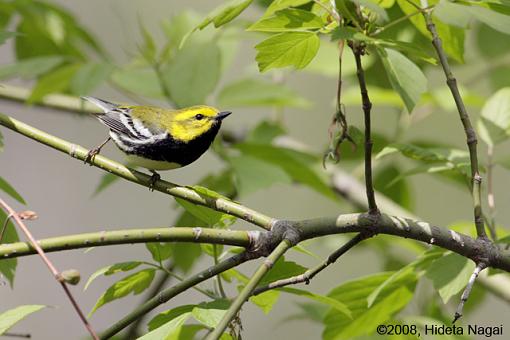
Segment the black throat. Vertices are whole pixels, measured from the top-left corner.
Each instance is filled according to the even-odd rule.
[[[187,142],[180,141],[175,139],[169,135],[166,139],[162,139],[150,145],[130,145],[134,149],[128,154],[132,154],[157,161],[166,161],[180,164],[182,166],[188,165],[198,159],[210,146],[218,132],[221,126],[221,121],[212,126],[210,130]]]

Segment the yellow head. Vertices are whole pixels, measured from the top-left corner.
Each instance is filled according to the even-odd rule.
[[[178,110],[164,109],[147,106],[130,106],[132,116],[141,120],[148,125],[153,124],[168,131],[174,139],[185,142],[192,140],[205,133],[215,127],[220,125],[222,120],[232,113],[230,112],[221,112],[213,107],[205,106],[195,106]]]
[[[205,106],[193,106],[182,110],[174,111],[166,117],[163,117],[163,123],[167,128],[174,139],[186,142],[191,140],[205,133],[221,123],[224,118],[228,116],[232,112],[221,112],[213,107]]]

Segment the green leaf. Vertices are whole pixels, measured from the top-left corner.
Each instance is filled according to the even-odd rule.
[[[194,204],[185,200],[179,198],[175,198],[178,204],[182,206],[187,211],[201,221],[201,222],[210,227],[217,226],[222,227],[233,223],[233,217],[227,214],[219,212],[207,207]]]
[[[62,67],[45,75],[40,78],[31,93],[27,100],[28,103],[34,103],[39,101],[47,95],[47,94],[59,92],[64,92],[69,89],[70,84],[71,80],[74,76],[80,67],[80,64],[71,64]]]
[[[78,96],[81,96],[89,94],[96,88],[107,80],[110,76],[114,69],[114,66],[108,63],[87,63],[79,68],[79,69],[73,77],[70,84],[70,89],[72,93]]]
[[[496,30],[502,33],[510,34],[510,16],[505,14],[499,13],[490,9],[479,6],[470,6],[470,12],[475,18],[491,27]]]
[[[488,99],[482,110],[480,118],[477,125],[480,137],[488,146],[493,146],[507,140],[510,136],[510,87],[506,87],[498,91]]]
[[[157,329],[177,318],[187,314],[193,316],[196,321],[209,328],[214,328],[216,327],[230,305],[230,301],[224,299],[220,299],[209,302],[206,302],[195,305],[183,305],[169,310],[159,314],[150,321],[148,325],[150,331]]]
[[[393,185],[393,180],[399,176],[402,172],[402,169],[393,164],[390,164],[377,170],[375,174],[374,183],[374,188],[388,197],[395,202],[409,210],[412,210],[412,196],[410,184],[405,180],[400,180],[397,184]]]
[[[327,314],[324,319],[325,328],[323,334],[323,339],[351,339],[357,336],[369,334],[375,331],[377,325],[382,324],[387,321],[411,301],[416,284],[417,276],[413,273],[409,273],[384,287],[370,309],[367,305],[367,299],[370,294],[394,273],[380,273],[347,282],[333,289],[328,296],[339,301],[348,307],[352,315],[352,319],[332,308]]]
[[[489,58],[493,58],[504,55],[508,52],[508,48],[503,44],[499,42],[503,41],[508,38],[505,34],[495,30],[489,26],[485,24],[480,24],[476,35],[476,39],[478,50],[483,56]]]
[[[17,30],[20,35],[16,37],[15,46],[17,59],[24,59],[37,56],[48,55],[58,55],[69,56],[76,60],[86,60],[84,49],[88,48],[105,58],[105,53],[101,47],[88,31],[80,25],[78,20],[61,7],[46,2],[38,1],[17,1],[12,3],[22,16],[17,26]]]
[[[153,65],[156,61],[156,57],[157,49],[156,44],[153,38],[150,33],[143,24],[141,20],[139,20],[138,25],[143,39],[143,43],[137,47],[140,53],[147,63]]]
[[[215,328],[219,323],[223,317],[230,305],[230,301],[225,299],[221,299],[205,303],[202,303],[194,307],[191,313],[194,318],[199,322],[209,328]]]
[[[258,143],[269,144],[277,137],[285,134],[286,132],[284,128],[278,123],[272,121],[268,121],[264,120],[257,125],[253,130],[251,130],[246,138],[246,141],[251,142]]]
[[[308,107],[311,103],[294,91],[284,85],[266,81],[261,79],[244,79],[226,85],[217,96],[218,105],[222,107],[275,107]]]
[[[264,286],[274,281],[283,279],[302,274],[308,269],[292,261],[287,261],[283,258],[280,258],[273,266],[260,282],[258,286]]]
[[[401,41],[389,39],[378,39],[374,41],[374,45],[378,46],[387,47],[393,49],[398,50],[402,52],[408,56],[435,65],[437,64],[437,60],[433,57],[414,44],[412,43]]]
[[[410,60],[400,53],[395,50],[378,48],[377,50],[381,58],[388,77],[392,86],[399,94],[405,104],[408,111],[410,114],[422,95],[427,89],[427,79],[419,68]]]
[[[180,41],[180,47],[182,48],[187,40],[194,32],[198,30],[202,30],[208,26],[212,23],[217,28],[231,21],[241,14],[252,2],[254,0],[231,0],[218,7],[206,16],[206,18],[190,31],[184,35]]]
[[[464,42],[465,34],[464,29],[454,26],[446,24],[433,15],[433,20],[435,24],[438,34],[442,41],[442,45],[446,53],[457,61],[463,63],[464,47]],[[417,28],[417,30],[431,41],[432,39],[431,35],[426,26],[425,21],[422,15],[412,15],[409,19],[413,25]],[[409,15],[416,12],[416,8],[405,0],[397,0],[399,6],[406,15]],[[429,5],[435,5],[440,1],[436,0],[429,1]]]
[[[264,314],[268,314],[271,311],[278,300],[281,293],[277,290],[269,290],[267,291],[262,293],[254,296],[251,296],[249,300],[261,309],[264,313]]]
[[[322,40],[318,52],[311,62],[302,71],[323,75],[335,79],[338,77],[338,68],[339,64],[338,57],[338,43],[326,40]],[[355,60],[352,53],[344,53],[342,59],[342,75],[346,77],[356,73],[356,67]],[[376,59],[371,55],[366,55],[363,60],[365,68],[369,68]],[[357,92],[359,98],[359,89]],[[342,98],[343,100],[343,93]]]
[[[212,11],[199,25],[197,28],[201,30],[207,26],[211,23],[217,28],[233,20],[239,15],[251,4],[253,0],[231,0]]]
[[[304,10],[287,8],[276,12],[272,16],[264,17],[247,28],[248,31],[273,32],[305,31],[312,30],[316,30],[322,28],[325,24],[321,18],[313,13]]]
[[[6,332],[17,323],[22,320],[29,315],[40,310],[47,306],[41,305],[26,305],[20,306],[6,311],[0,314],[0,336]]]
[[[369,309],[377,299],[380,293],[389,285],[398,280],[407,276],[412,272],[414,272],[421,276],[422,273],[418,273],[418,272],[428,268],[432,262],[436,259],[440,257],[445,253],[443,249],[434,247],[424,252],[415,260],[394,273],[380,285],[374,290],[371,293],[367,298],[368,304]]]
[[[466,258],[455,253],[450,253],[434,261],[427,271],[426,276],[431,279],[435,288],[446,305],[450,298],[460,292],[466,285],[475,267],[474,263]]]
[[[256,56],[256,60],[259,66],[260,71],[263,72],[273,68],[277,68],[293,66],[297,69],[301,69],[309,64],[316,54],[320,46],[320,39],[315,33],[303,32],[287,32],[274,35],[255,46],[258,52]]]
[[[232,157],[228,160],[232,165],[238,185],[239,194],[243,197],[257,191],[271,186],[276,183],[283,183],[288,184],[292,183],[292,180],[282,168],[254,157],[243,155]]]
[[[330,307],[343,314],[349,318],[352,318],[351,312],[349,308],[344,304],[337,300],[330,297],[318,294],[313,293],[306,290],[299,289],[293,288],[285,287],[278,290],[291,294],[307,298],[312,300],[326,305]]]
[[[187,44],[180,50],[176,54],[172,59],[169,65],[163,71],[163,81],[169,92],[172,100],[178,107],[184,107],[201,104],[204,104],[208,95],[214,90],[220,78],[221,60],[221,55],[220,50],[216,42],[212,41],[193,41]]]
[[[172,248],[170,243],[169,243],[150,242],[152,243],[146,243],[145,245],[151,254],[153,260],[159,263],[169,258],[172,254]]]
[[[0,189],[16,200],[20,203],[26,205],[26,203],[22,196],[2,177],[0,175]]]
[[[151,283],[154,278],[156,269],[151,268],[142,270],[128,276],[118,281],[108,288],[98,300],[89,314],[89,316],[102,306],[108,303],[126,296],[131,293],[137,295],[141,293],[150,286]]]
[[[427,148],[412,144],[398,143],[392,143],[378,153],[375,158],[378,159],[394,153],[399,152],[403,155],[411,159],[422,161],[426,163],[441,162],[451,162],[455,164],[461,164],[469,161],[469,155],[467,151],[455,149],[443,148]]]
[[[267,17],[272,15],[276,12],[290,7],[297,7],[308,3],[312,1],[310,0],[275,0],[271,2],[263,16],[263,17]]]
[[[154,70],[149,68],[131,67],[115,70],[110,77],[114,84],[129,92],[152,98],[160,99],[164,98],[158,78]]]
[[[181,315],[191,312],[196,305],[192,304],[187,305],[182,305],[163,312],[158,314],[149,321],[148,326],[149,332],[160,327]]]
[[[98,277],[102,275],[108,276],[120,272],[124,272],[129,271],[137,267],[143,263],[136,261],[130,261],[118,263],[108,266],[102,268],[93,273],[89,278],[84,287],[85,291],[91,283]]]
[[[112,174],[110,173],[106,173],[101,176],[101,178],[100,182],[97,186],[93,194],[94,197],[106,189],[114,183],[119,180],[120,180],[120,177]]]
[[[61,56],[42,56],[38,57],[30,58],[18,61],[12,64],[4,65],[0,66],[0,79],[4,79],[14,77],[20,77],[28,79],[34,78],[41,75],[46,73],[51,70],[60,65],[65,61],[65,58]]]
[[[13,288],[15,274],[17,266],[17,258],[13,258],[9,259],[0,259],[0,273],[6,278],[9,283],[11,288]],[[13,224],[10,220],[7,225],[7,228],[3,236],[2,244],[5,244],[17,242],[19,241],[19,237]],[[7,217],[7,216],[3,209],[0,209],[0,226],[4,227],[3,226]]]
[[[140,340],[176,340],[180,339],[180,335],[184,324],[188,319],[191,315],[191,313],[187,312],[176,317],[167,323],[158,328],[157,328],[141,337],[137,338]]]
[[[345,27],[341,26],[343,27],[338,27],[333,31],[332,36],[332,40],[351,40],[362,41],[370,43],[373,43],[377,40],[366,35],[362,33],[351,27]]]
[[[257,158],[280,167],[294,180],[308,186],[321,194],[334,200],[337,200],[336,195],[332,192],[330,187],[325,182],[317,173],[313,166],[318,164],[318,160],[316,157],[297,151],[280,147],[251,143],[243,143],[235,145],[243,154]]]

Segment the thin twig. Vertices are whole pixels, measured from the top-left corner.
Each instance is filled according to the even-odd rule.
[[[71,293],[66,283],[59,272],[52,263],[46,255],[20,217],[4,200],[0,198],[0,205],[14,220],[19,227],[24,233],[29,240],[31,244],[36,250],[55,278],[61,285],[80,318],[85,327],[92,337],[92,338],[97,340],[99,339],[92,327],[81,310],[78,304]]]
[[[170,270],[161,265],[158,265],[150,262],[142,261],[140,263],[153,267],[162,271],[171,277],[175,278],[179,281],[181,282],[185,280],[185,279],[174,273]],[[213,299],[217,299],[219,296],[215,295],[215,294],[204,289],[197,285],[196,285],[190,288],[192,288],[193,289],[209,298]]]
[[[456,310],[452,323],[455,323],[458,319],[462,317],[463,313],[464,304],[468,299],[474,284],[479,274],[482,270],[486,268],[486,265],[483,263],[479,263],[475,268],[469,280],[461,297],[461,300]]]
[[[285,286],[290,285],[301,283],[309,284],[312,279],[320,272],[335,262],[340,257],[359,243],[369,237],[371,235],[368,233],[360,233],[351,239],[341,247],[331,254],[324,262],[300,275],[280,280],[275,281],[265,286],[259,287],[253,291],[253,295],[257,295],[269,290],[280,288]]]
[[[371,32],[370,36],[374,36],[379,34],[381,33],[387,29],[401,22],[409,19],[423,12],[423,11],[431,9],[435,7],[433,5],[423,9],[421,8],[414,12],[399,18],[379,28],[372,33]]]
[[[497,243],[496,223],[495,214],[496,216],[496,211],[494,191],[493,184],[493,174],[494,166],[493,157],[494,147],[489,144],[487,154],[487,200],[489,211],[488,225],[492,240]]]
[[[243,304],[244,304],[265,274],[269,271],[277,260],[292,246],[291,242],[285,239],[277,246],[255,272],[251,278],[233,302],[217,326],[206,338],[206,340],[218,340],[231,322],[236,316],[240,310]]]
[[[357,75],[359,83],[362,100],[362,106],[364,114],[365,132],[364,136],[365,166],[365,182],[369,214],[378,215],[379,211],[375,200],[375,196],[372,178],[372,150],[373,142],[371,138],[371,112],[372,104],[369,97],[365,79],[364,71],[362,66],[361,57],[364,53],[364,47],[356,42],[352,42],[350,46],[353,52],[356,61]]]
[[[477,150],[477,138],[476,133],[472,125],[467,111],[457,85],[457,81],[452,72],[445,52],[442,46],[442,43],[432,19],[431,10],[424,10],[422,13],[426,23],[426,27],[432,36],[432,44],[437,54],[445,75],[447,84],[455,101],[461,122],[463,126],[467,140],[467,144],[470,156],[472,195],[473,199],[474,213],[474,221],[476,228],[478,238],[488,239],[484,227],[483,215],[481,203],[481,185],[482,179],[479,173]],[[422,9],[428,7],[428,0],[421,0]]]
[[[235,255],[221,262],[217,265],[208,268],[171,287],[164,290],[143,304],[139,306],[133,311],[127,315],[122,319],[111,326],[101,335],[101,339],[107,339],[113,336],[136,320],[157,307],[165,303],[172,298],[201,282],[232,268],[240,264],[260,256],[259,254],[245,252]]]
[[[31,334],[29,333],[16,333],[6,332],[1,335],[1,336],[8,337],[26,338],[31,338]]]
[[[219,294],[222,298],[226,298],[226,294],[223,286],[221,276],[219,275],[215,277],[217,285],[217,289]],[[218,245],[214,243],[213,248],[214,257],[213,255],[214,263],[214,265],[217,265],[219,263],[218,256]]]

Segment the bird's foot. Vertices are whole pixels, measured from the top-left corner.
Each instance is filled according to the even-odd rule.
[[[93,164],[91,163],[94,157],[95,156],[100,153],[101,149],[111,140],[111,137],[108,137],[105,141],[96,147],[90,150],[87,154],[84,160],[84,163],[88,163],[91,165]]]
[[[88,164],[92,165],[92,161],[95,156],[100,153],[100,148],[98,147],[94,147],[96,148],[91,149],[87,154],[84,160],[84,162],[85,164],[90,163]]]
[[[151,170],[152,174],[149,185],[149,189],[150,191],[154,191],[154,189],[155,183],[161,179],[161,177],[156,171],[152,171]]]

